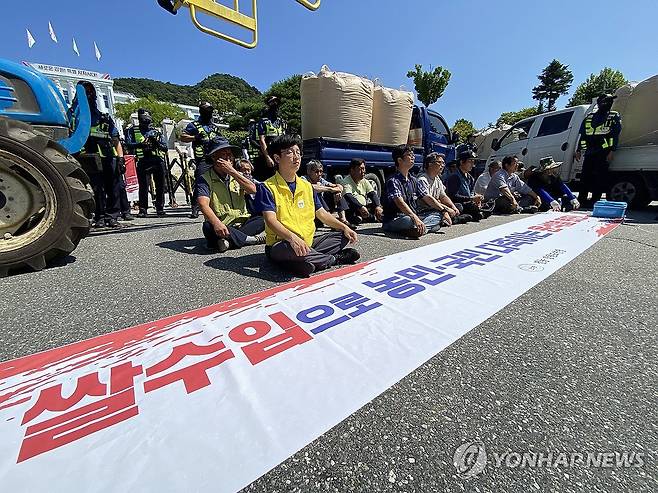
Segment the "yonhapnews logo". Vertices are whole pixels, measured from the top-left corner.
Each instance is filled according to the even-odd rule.
[[[484,443],[477,441],[465,442],[457,448],[453,455],[453,463],[457,471],[457,476],[462,479],[467,479],[475,477],[481,474],[487,466],[495,468],[553,468],[551,469],[580,467],[593,468],[642,468],[645,463],[645,453],[638,451],[611,451],[607,452],[593,451],[576,452],[554,451],[531,452],[507,451],[502,453],[492,452],[488,455]]]

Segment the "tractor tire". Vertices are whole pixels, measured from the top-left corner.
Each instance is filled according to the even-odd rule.
[[[70,254],[89,232],[90,220],[95,208],[94,198],[88,177],[79,164],[64,148],[27,124],[2,117],[0,121],[0,277],[6,276],[9,272],[29,268],[40,271],[53,259]]]

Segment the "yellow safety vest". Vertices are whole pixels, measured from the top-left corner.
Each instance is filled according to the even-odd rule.
[[[139,128],[135,126],[131,129],[133,133],[135,143],[139,144],[144,143],[145,139]],[[156,148],[148,151],[150,155],[156,157],[164,159],[164,152],[161,150]],[[138,161],[145,157],[145,150],[141,147],[137,146],[135,149],[136,155]]]
[[[296,185],[294,197],[285,179],[278,172],[263,183],[273,195],[276,208],[276,217],[286,228],[301,237],[309,247],[312,246],[315,229],[315,208],[312,184],[296,176]],[[266,245],[270,246],[284,239],[279,237],[266,224]]]
[[[210,188],[210,207],[220,220],[227,226],[236,223],[241,223],[247,220],[250,216],[247,210],[244,192],[241,188],[239,183],[233,177],[229,177],[227,187],[227,182],[212,169],[211,169],[203,175]]]
[[[613,137],[607,137],[610,133],[615,122],[615,120],[618,116],[618,112],[610,111],[605,121],[594,127],[592,123],[593,121],[593,114],[591,113],[585,118],[585,135],[590,139],[584,138],[581,139],[580,146],[582,150],[587,150],[587,141],[590,140],[595,136],[600,142],[601,149],[605,150],[613,146],[614,142]]]

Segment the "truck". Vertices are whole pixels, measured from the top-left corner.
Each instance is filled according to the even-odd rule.
[[[576,154],[581,124],[586,116],[595,109],[595,104],[576,106],[546,113],[523,119],[515,124],[499,139],[495,139],[491,145],[493,151],[487,161],[487,165],[494,160],[500,161],[506,155],[516,155],[526,166],[538,164],[541,158],[551,156],[558,162],[562,162],[560,178],[574,190],[578,191],[584,158],[577,159]],[[620,146],[615,153],[610,169],[606,198],[610,200],[627,202],[631,207],[638,208],[645,207],[653,200],[658,200],[658,141],[656,144],[637,146]]]
[[[340,179],[343,175],[348,174],[350,160],[354,158],[360,158],[366,161],[366,177],[381,196],[385,180],[395,171],[395,164],[392,158],[393,145],[365,142],[349,141],[325,137],[304,140],[302,166],[306,165],[311,159],[319,159],[322,163],[330,180]],[[434,152],[445,154],[447,163],[455,159],[455,140],[445,120],[439,113],[420,106],[414,106],[412,114],[410,129],[410,143],[414,146],[416,167],[421,167],[425,156],[429,153]]]

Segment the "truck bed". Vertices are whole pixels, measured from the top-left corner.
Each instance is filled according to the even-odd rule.
[[[323,137],[304,140],[303,165],[312,159],[319,159],[327,169],[334,168],[347,168],[351,159],[356,158],[364,159],[368,168],[391,169],[395,167],[392,157],[392,151],[396,146],[384,144],[343,140],[332,138]],[[422,166],[423,158],[423,147],[414,147],[416,164]]]

